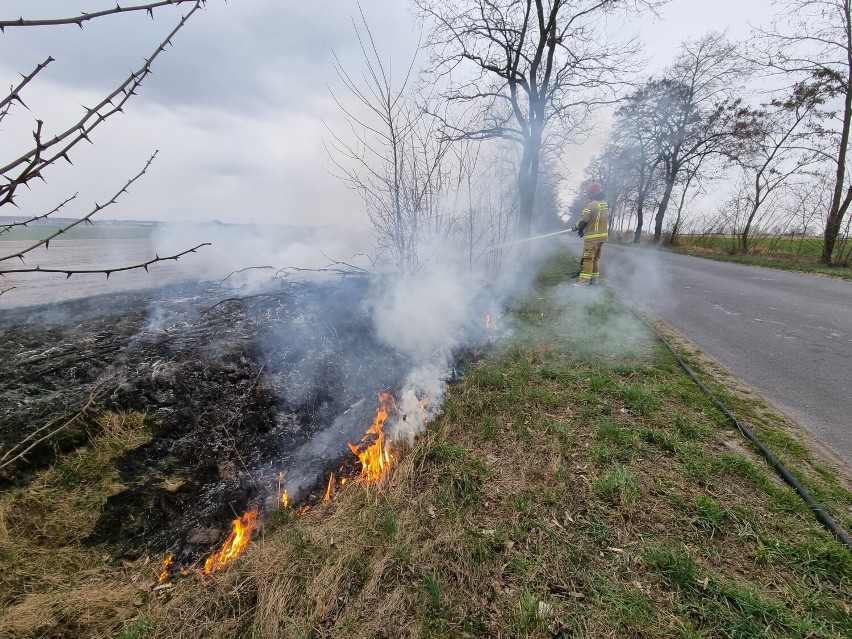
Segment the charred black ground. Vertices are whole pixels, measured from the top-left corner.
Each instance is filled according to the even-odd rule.
[[[0,319],[2,421],[0,439],[6,452],[37,427],[71,418],[94,396],[97,409],[116,411],[139,410],[152,417],[154,435],[150,442],[123,455],[116,463],[125,489],[108,499],[89,541],[108,545],[116,556],[137,556],[143,553],[171,553],[184,565],[197,561],[228,533],[231,520],[253,507],[262,508],[276,496],[282,473],[291,485],[291,496],[300,502],[315,498],[329,472],[352,458],[346,444],[358,441],[374,418],[377,391],[395,392],[415,363],[376,339],[367,302],[371,278],[360,276],[323,283],[295,284],[274,279],[248,296],[216,287],[187,286],[150,292],[93,298],[55,306],[2,312]],[[97,426],[86,418],[35,448],[0,478],[7,485],[24,482],[33,469],[50,462],[57,453],[84,443]]]

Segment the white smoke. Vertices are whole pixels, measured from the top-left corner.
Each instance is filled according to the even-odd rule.
[[[379,338],[413,363],[413,367],[404,382],[397,403],[401,416],[391,437],[395,440],[410,444],[441,406],[448,376],[452,363],[453,351],[463,343],[473,310],[474,292],[473,283],[467,274],[436,264],[419,272],[382,276],[377,278],[371,302],[374,324]]]
[[[179,263],[184,267],[187,278],[206,281],[227,279],[223,284],[233,288],[266,280],[273,276],[291,275],[295,272],[299,272],[299,279],[308,279],[330,267],[350,268],[340,262],[360,268],[370,267],[366,254],[371,244],[371,238],[364,229],[355,227],[334,227],[237,225],[216,223],[197,224],[163,225],[155,235],[152,242],[159,256],[176,254],[200,243],[211,243],[196,252],[181,259]]]

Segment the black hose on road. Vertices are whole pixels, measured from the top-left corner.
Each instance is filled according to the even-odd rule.
[[[844,530],[829,514],[825,509],[789,471],[758,437],[724,405],[700,379],[658,329],[639,313],[618,297],[613,289],[607,284],[609,290],[617,300],[647,325],[656,336],[674,356],[678,363],[715,405],[736,427],[746,438],[754,444],[765,458],[776,470],[786,483],[792,487],[811,509],[819,522],[823,524],[836,538],[848,548],[852,550],[852,539]]]

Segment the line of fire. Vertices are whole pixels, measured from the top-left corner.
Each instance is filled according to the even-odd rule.
[[[499,303],[487,295],[472,300],[461,321],[450,329],[425,328],[454,347],[417,349],[379,334],[385,284],[370,275],[299,281],[275,279],[245,290],[212,285],[185,284],[153,290],[92,297],[7,313],[0,328],[3,338],[16,344],[52,344],[47,352],[24,348],[0,374],[0,390],[6,415],[0,424],[0,447],[11,448],[30,425],[73,421],[84,439],[97,434],[97,412],[144,414],[150,440],[120,454],[114,462],[122,488],[107,498],[86,543],[106,548],[116,561],[155,557],[160,585],[185,575],[205,575],[223,569],[241,555],[269,514],[284,508],[301,515],[334,498],[351,481],[379,482],[440,408],[444,386],[459,378],[466,363],[479,359],[498,334]],[[0,472],[0,483],[15,486],[85,441],[67,437],[44,440],[27,451],[25,463]]]
[[[389,469],[394,459],[384,430],[385,424],[389,417],[400,415],[394,397],[388,393],[378,393],[379,404],[374,421],[358,444],[347,444],[356,457],[360,466],[359,475],[368,481],[379,481]],[[232,563],[243,551],[247,546],[253,533],[257,529],[260,511],[254,508],[232,522],[231,533],[218,550],[208,556],[199,570],[204,574],[209,574]],[[185,576],[197,568],[184,568],[177,566],[172,555],[166,555],[157,581],[161,584],[178,575]],[[335,473],[331,472],[322,498],[323,502],[331,501],[338,486],[344,486],[350,478],[342,475],[335,479]],[[281,508],[290,508],[290,499],[286,489],[282,489],[276,505]],[[420,419],[427,420],[425,403],[420,399],[421,414]],[[297,512],[304,514],[312,507],[306,503],[298,508]],[[346,472],[346,466],[342,466],[339,472]]]

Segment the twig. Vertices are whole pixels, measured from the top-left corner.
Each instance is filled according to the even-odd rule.
[[[219,287],[232,276],[243,272],[256,269],[260,270],[261,269],[273,269],[273,266],[251,266],[253,267],[248,267],[234,271],[229,274],[223,279],[219,283]]]
[[[364,273],[368,272],[366,269],[340,261],[331,258],[323,251],[319,251],[326,259],[330,260],[331,264],[338,265],[342,265],[347,267]]]
[[[0,168],[0,173],[7,182],[0,186],[0,206],[13,202],[17,188],[35,178],[43,178],[43,170],[62,158],[70,163],[69,151],[82,140],[91,141],[89,135],[97,126],[116,113],[123,111],[123,106],[139,88],[142,82],[151,72],[153,61],[171,44],[171,40],[200,7],[203,0],[195,0],[196,4],[180,21],[139,69],[133,72],[111,93],[93,108],[87,108],[82,118],[75,124],[47,142],[41,140],[42,121],[37,120],[37,128],[34,133],[35,147],[10,163]],[[51,155],[45,156],[45,152],[50,151],[54,146],[59,148]],[[19,172],[17,176],[8,176],[13,171]]]
[[[281,267],[275,274],[276,276],[283,272],[289,271],[323,273],[335,273],[343,276],[360,274],[355,272],[342,269],[330,268],[311,268],[289,267]],[[358,269],[363,273],[368,273],[363,269]],[[352,267],[357,269],[358,267]]]
[[[105,386],[109,380],[105,380],[93,390],[84,406],[72,417],[59,426],[54,428],[55,423],[61,418],[56,418],[31,433],[0,457],[0,470],[21,459],[36,446],[60,432],[85,414],[88,409],[99,399]],[[29,444],[26,448],[16,453],[21,447]]]
[[[146,11],[153,19],[153,9],[169,5],[173,6],[189,2],[194,2],[198,4],[204,4],[207,0],[161,0],[157,2],[152,2],[141,5],[126,7],[120,7],[117,3],[114,8],[88,13],[83,13],[78,16],[64,18],[42,19],[25,19],[21,17],[16,20],[0,20],[0,32],[3,32],[6,27],[14,27],[51,26],[70,24],[75,24],[81,28],[85,22],[109,15],[141,11]]]
[[[43,268],[39,266],[33,268],[0,270],[0,276],[15,273],[61,273],[65,274],[67,279],[76,274],[105,274],[108,278],[112,273],[143,268],[147,272],[149,266],[155,263],[164,261],[173,260],[177,261],[181,257],[187,254],[196,252],[196,250],[202,247],[211,245],[211,242],[203,243],[174,255],[161,257],[157,255],[152,259],[145,262],[129,266],[109,268],[110,269],[78,269],[56,268]]]
[[[251,295],[247,296],[231,297],[221,300],[212,306],[204,310],[204,312],[209,312],[221,305],[233,301],[241,301],[249,299],[266,298],[277,298],[283,295],[289,295],[289,291],[286,292],[272,293]]]
[[[0,235],[11,231],[12,228],[21,226],[25,227],[32,223],[46,218],[62,209],[64,206],[77,197],[78,193],[75,193],[74,195],[68,198],[47,213],[30,217],[30,218],[20,222],[14,222],[3,225],[0,228]]]
[[[122,194],[127,192],[128,188],[145,173],[159,152],[155,151],[138,174],[128,180],[120,190],[115,193],[109,201],[102,205],[96,203],[94,209],[84,216],[61,228],[49,236],[40,240],[34,244],[17,253],[8,255],[4,257],[0,257],[0,263],[15,258],[17,258],[24,262],[24,255],[43,245],[48,248],[51,240],[80,224],[87,222],[97,213],[115,203]]]

